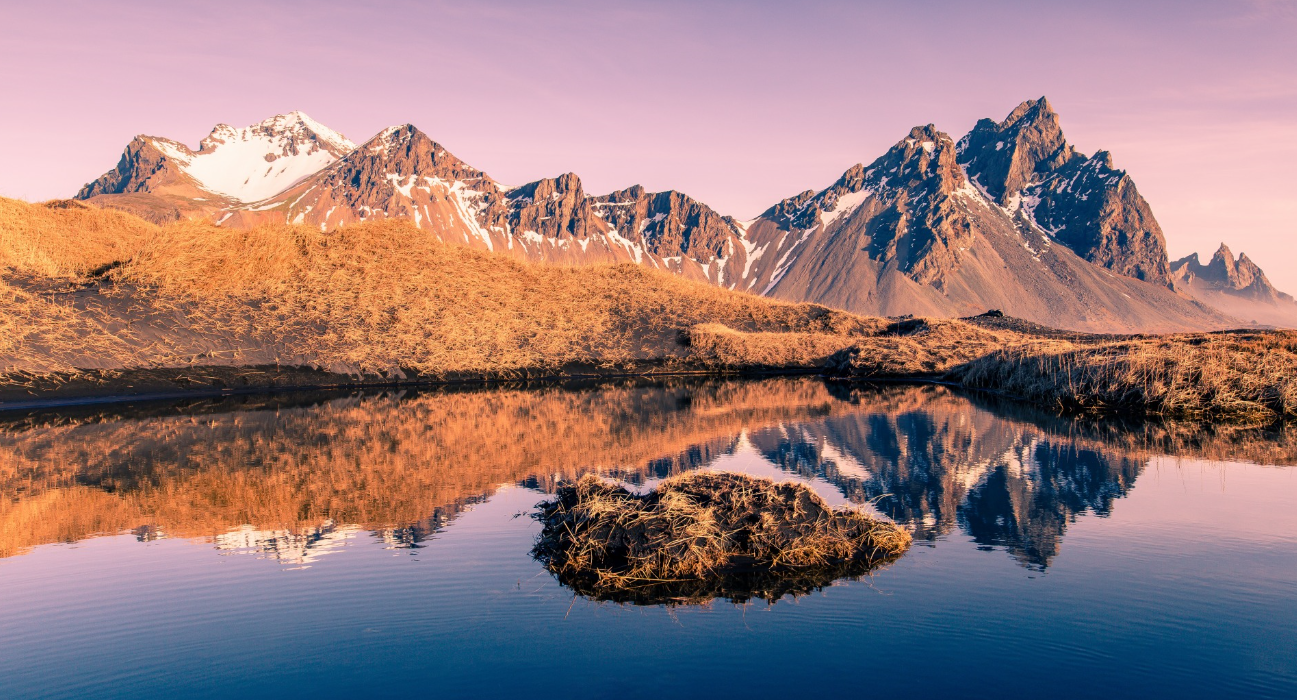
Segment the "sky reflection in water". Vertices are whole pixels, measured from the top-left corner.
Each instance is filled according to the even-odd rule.
[[[357,696],[570,694],[579,697],[786,696],[815,691],[959,697],[1286,696],[1297,689],[1297,470],[1244,463],[1291,464],[1293,434],[1199,433],[1168,426],[1080,425],[932,387],[845,387],[807,378],[333,397],[287,396],[13,417],[0,430],[0,662],[0,697]],[[831,501],[864,504],[914,528],[918,547],[872,578],[769,607],[627,608],[575,599],[527,556],[537,524],[522,516],[558,482],[594,470],[646,489],[665,476],[691,469],[727,469],[806,482]]]

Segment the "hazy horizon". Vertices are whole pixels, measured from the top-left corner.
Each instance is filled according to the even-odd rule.
[[[1086,154],[1105,149],[1135,179],[1166,233],[1172,259],[1195,251],[1208,257],[1221,241],[1254,259],[1281,290],[1297,291],[1297,174],[1287,161],[1297,154],[1297,3],[1291,0],[1070,5],[1008,2],[969,4],[935,1],[895,5],[823,2],[791,8],[769,3],[479,3],[472,6],[393,2],[362,8],[331,2],[286,2],[265,9],[248,3],[62,3],[0,8],[5,25],[21,29],[0,43],[2,86],[19,107],[0,112],[0,195],[35,200],[65,197],[115,165],[129,139],[141,132],[196,145],[218,122],[242,127],[296,109],[360,142],[392,123],[413,123],[462,159],[508,185],[575,171],[592,194],[640,183],[651,190],[680,189],[723,213],[747,220],[785,196],[830,185],[849,165],[874,160],[915,125],[931,123],[957,138],[982,117],[1001,119],[1022,100],[1048,95],[1070,141]]]

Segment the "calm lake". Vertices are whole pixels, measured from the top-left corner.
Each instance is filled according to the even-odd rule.
[[[791,698],[808,696],[1106,698],[1297,697],[1297,467],[1297,434],[1074,422],[934,386],[851,386],[809,378],[629,383],[595,386],[250,397],[0,416],[0,698],[417,697]],[[913,529],[916,545],[898,561],[866,578],[771,604],[627,607],[574,596],[529,556],[539,525],[527,515],[557,484],[593,470],[645,490],[666,476],[694,469],[730,470],[806,483],[831,502],[862,504]]]

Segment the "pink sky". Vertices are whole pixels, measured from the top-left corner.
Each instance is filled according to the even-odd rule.
[[[115,164],[123,147],[137,132],[166,136],[194,145],[218,122],[242,126],[297,108],[360,142],[389,124],[412,122],[465,161],[512,185],[573,170],[594,194],[634,184],[686,192],[725,213],[748,219],[785,196],[830,184],[847,166],[874,159],[915,125],[931,122],[958,137],[980,117],[1002,118],[1020,100],[1048,95],[1071,141],[1084,152],[1111,150],[1117,166],[1129,170],[1163,226],[1173,258],[1195,251],[1209,255],[1222,240],[1256,260],[1281,289],[1297,290],[1297,0],[1142,2],[941,2],[933,0],[881,3],[640,2],[383,2],[361,3],[5,2],[0,4],[0,195],[34,200],[68,196]]]

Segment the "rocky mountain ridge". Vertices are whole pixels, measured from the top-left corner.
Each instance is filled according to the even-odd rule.
[[[1202,265],[1196,252],[1170,264],[1172,278],[1176,288],[1194,298],[1253,323],[1286,327],[1297,327],[1297,303],[1292,296],[1278,290],[1271,284],[1263,271],[1243,252],[1236,258],[1223,242],[1206,265]]]
[[[1041,323],[1091,331],[1161,331],[1227,327],[1240,323],[1174,284],[1161,230],[1131,180],[1103,151],[1087,158],[1068,144],[1050,104],[1044,98],[1024,102],[999,123],[985,118],[958,142],[932,125],[917,127],[870,165],[856,164],[823,191],[808,190],[775,204],[752,221],[739,222],[679,192],[649,192],[637,185],[605,195],[589,195],[573,172],[509,188],[462,161],[410,124],[389,128],[357,147],[298,112],[240,130],[219,126],[197,151],[154,137],[139,137],[128,146],[117,168],[84,187],[77,197],[100,205],[132,210],[156,221],[202,215],[229,227],[284,222],[331,228],[374,218],[406,218],[437,240],[487,249],[524,259],[569,264],[632,261],[723,286],[795,301],[812,301],[868,314],[962,316],[994,308]],[[210,174],[204,156],[262,152],[256,169],[228,167],[228,172],[249,173],[242,190]],[[287,185],[269,196],[251,202],[246,192],[263,192],[270,182]]]
[[[1116,273],[1086,260],[1029,220],[1009,196],[1007,207],[969,177],[959,162],[960,144],[930,125],[916,128],[869,166],[853,166],[833,185],[818,193],[806,192],[777,204],[747,229],[749,238],[771,241],[779,258],[760,291],[787,300],[810,300],[858,312],[886,315],[968,316],[991,308],[1049,325],[1096,331],[1171,330],[1232,325],[1225,316],[1161,286]]]

